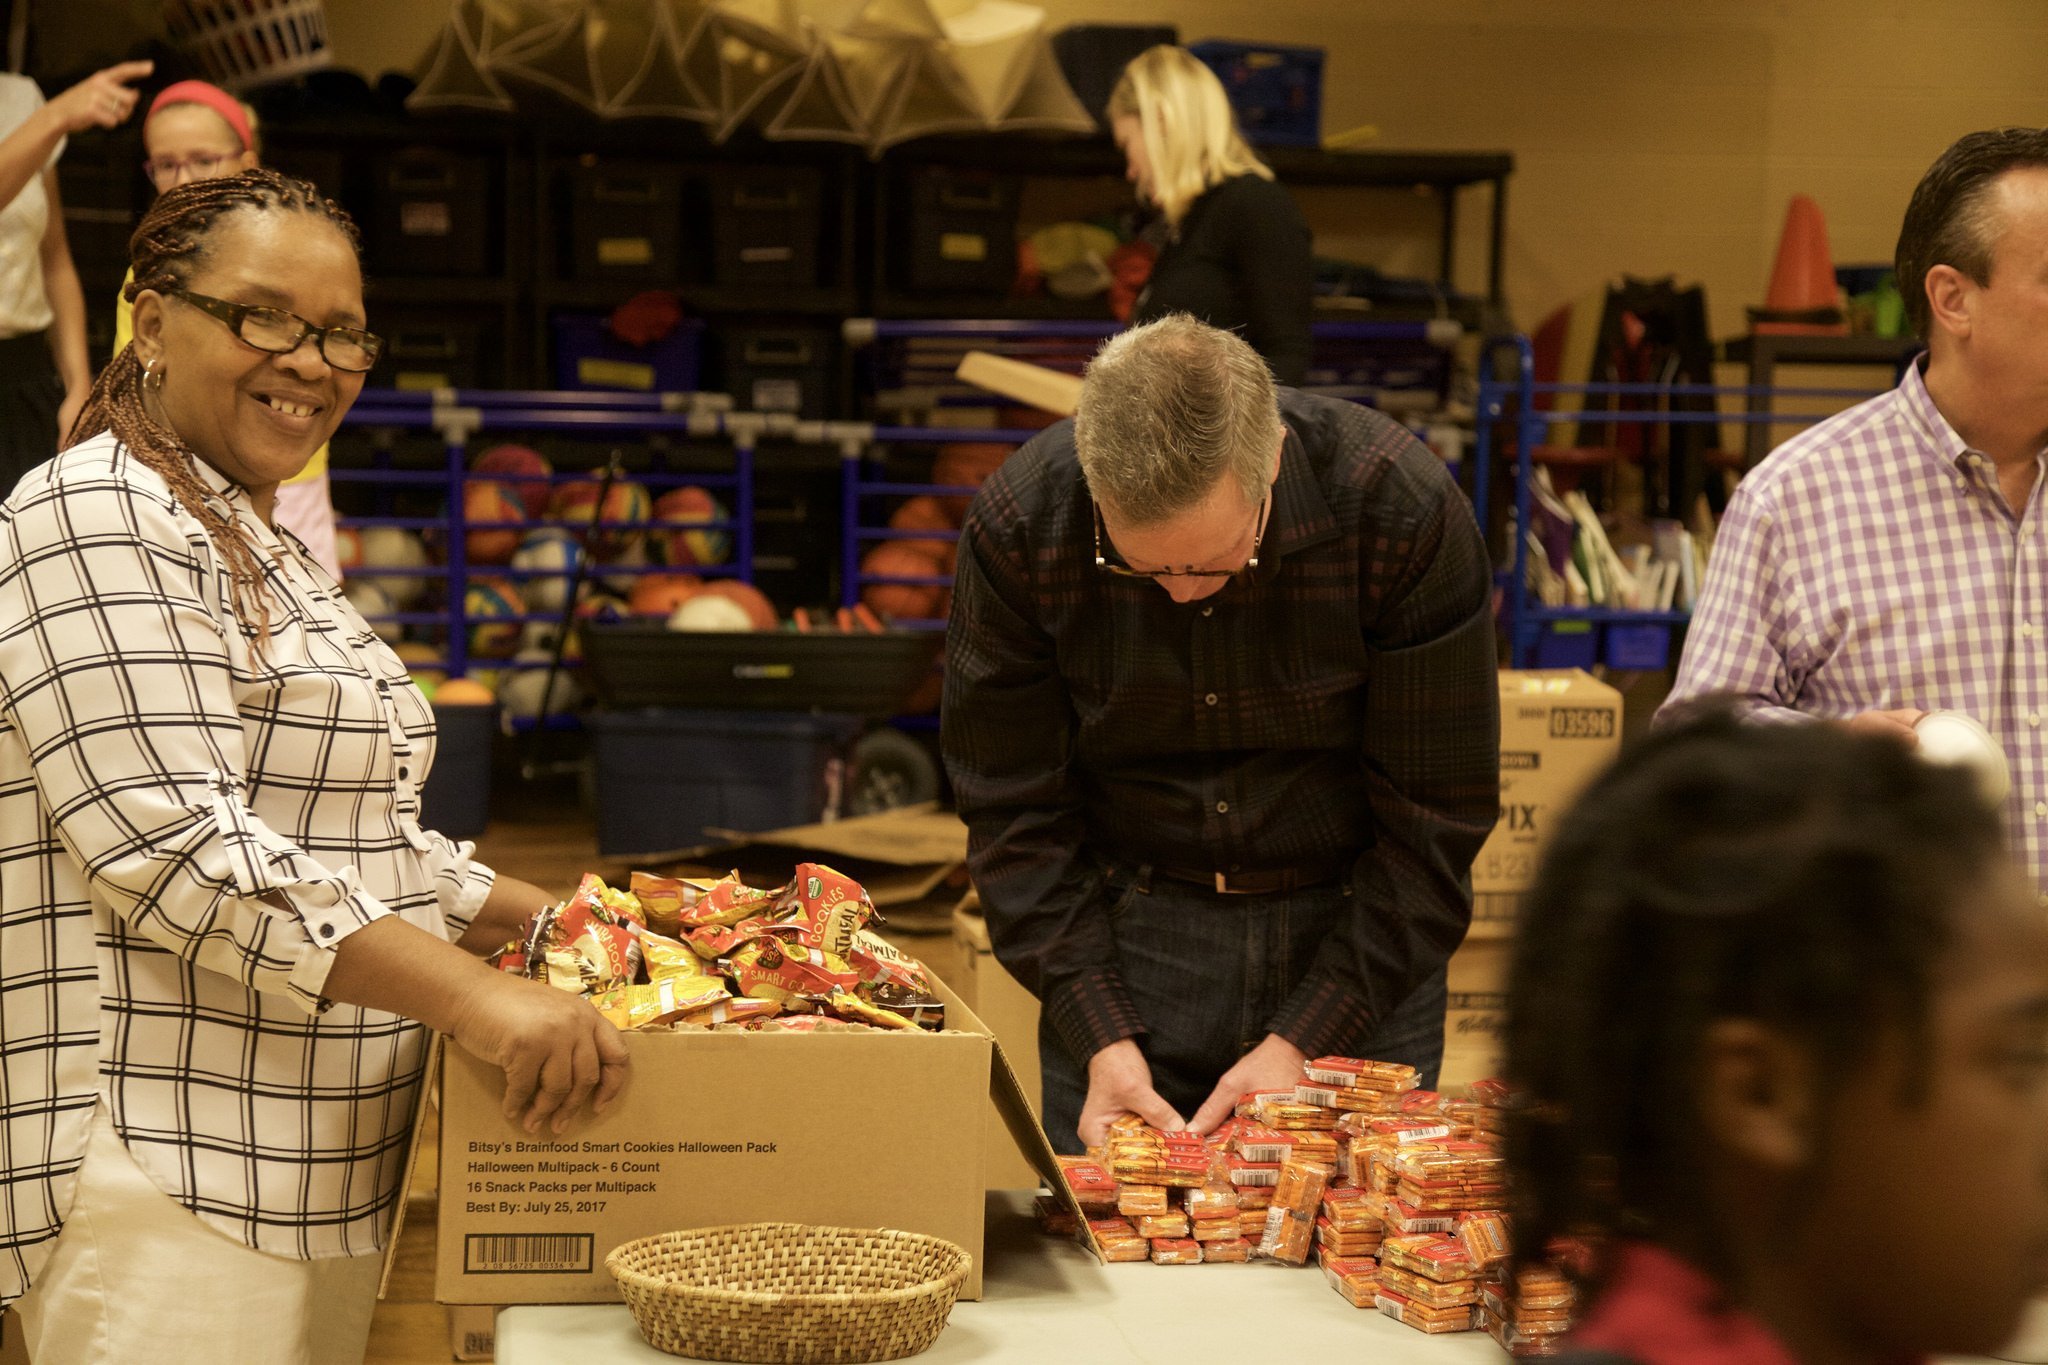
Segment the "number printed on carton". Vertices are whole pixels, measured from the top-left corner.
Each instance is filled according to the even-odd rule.
[[[1549,736],[1554,739],[1612,739],[1616,733],[1617,716],[1614,710],[1602,707],[1555,707],[1550,712]]]

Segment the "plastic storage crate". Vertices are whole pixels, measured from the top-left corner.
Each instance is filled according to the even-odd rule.
[[[373,186],[368,255],[375,272],[389,276],[484,276],[493,270],[491,246],[496,223],[492,215],[491,166],[485,157],[451,153],[428,147],[407,148],[379,162]]]
[[[721,286],[817,286],[820,274],[820,246],[823,222],[823,174],[817,167],[761,167],[723,168],[711,179],[714,281]]]
[[[1250,43],[1218,39],[1189,44],[1189,50],[1215,72],[1223,84],[1246,138],[1258,144],[1315,147],[1321,143],[1322,82],[1325,54],[1322,48]]]
[[[1661,671],[1668,666],[1670,658],[1671,630],[1669,626],[1658,623],[1612,624],[1606,628],[1605,660],[1608,667],[1618,670],[1635,671]]]
[[[1543,669],[1580,668],[1591,670],[1599,661],[1600,632],[1591,621],[1564,620],[1547,623],[1537,646],[1533,667]]]
[[[573,167],[570,176],[569,275],[581,281],[620,281],[654,285],[671,285],[680,275],[682,210],[680,173],[675,167],[658,163],[613,163],[591,160]]]
[[[424,827],[458,839],[472,839],[482,835],[488,822],[493,740],[497,730],[497,709],[489,705],[435,706],[437,737],[435,760],[421,789],[421,822]]]
[[[700,386],[704,324],[699,319],[684,319],[666,338],[643,347],[618,338],[607,325],[608,313],[562,312],[552,316],[553,372],[558,389],[612,389],[645,392],[695,392]]]
[[[811,823],[823,813],[830,765],[859,730],[861,722],[852,716],[650,709],[596,713],[588,721],[593,736],[599,853],[608,856],[644,855],[693,847],[718,840],[713,830],[761,831]]]
[[[600,701],[614,708],[657,707],[759,711],[821,711],[864,717],[893,715],[928,676],[943,640],[932,632],[890,632],[877,635],[779,632],[676,632],[657,622],[592,623],[585,625],[582,636],[589,676]]]

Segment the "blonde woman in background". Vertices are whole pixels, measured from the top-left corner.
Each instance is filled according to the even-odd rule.
[[[154,98],[144,120],[145,172],[159,194],[188,182],[234,175],[260,165],[260,147],[254,112],[223,90],[201,81],[187,80],[168,86]],[[338,581],[341,577],[328,477],[328,447],[323,443],[302,471],[279,486],[276,497],[275,520],[298,537],[322,568]],[[126,299],[126,279],[117,304],[114,354],[118,356],[132,338],[132,307]]]
[[[1220,81],[1208,67],[1183,48],[1161,45],[1142,53],[1126,67],[1107,104],[1113,132],[1127,160],[1127,177],[1144,200],[1160,209],[1169,237],[1136,306],[1131,323],[1141,325],[1173,313],[1187,313],[1214,326],[1237,332],[1266,360],[1279,384],[1300,385],[1309,366],[1312,271],[1311,235],[1293,199],[1243,139]]]

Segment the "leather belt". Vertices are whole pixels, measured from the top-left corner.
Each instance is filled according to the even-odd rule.
[[[1329,859],[1285,868],[1234,872],[1193,870],[1153,865],[1152,874],[1206,887],[1220,894],[1245,895],[1282,894],[1331,882],[1347,874],[1353,863],[1353,859]]]

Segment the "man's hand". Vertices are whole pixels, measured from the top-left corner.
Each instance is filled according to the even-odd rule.
[[[462,1003],[450,1036],[469,1053],[505,1071],[504,1116],[534,1134],[552,1117],[552,1131],[558,1134],[588,1101],[593,1112],[602,1115],[625,1082],[629,1055],[615,1026],[586,1001],[555,988],[504,973],[493,972]]]
[[[1913,728],[1928,713],[1917,708],[1863,712],[1844,722],[1850,730],[1859,734],[1885,736],[1911,745],[1918,742]]]
[[[112,128],[125,121],[134,109],[139,93],[131,85],[153,73],[153,62],[144,60],[120,63],[97,72],[48,101],[49,111],[67,135],[97,127]]]
[[[1126,1038],[1096,1052],[1088,1064],[1088,1090],[1078,1126],[1080,1139],[1087,1147],[1098,1147],[1105,1139],[1109,1123],[1127,1113],[1134,1113],[1154,1127],[1170,1131],[1184,1128],[1184,1121],[1154,1089],[1149,1066],[1137,1042]]]
[[[1301,1081],[1307,1057],[1298,1047],[1276,1034],[1271,1034],[1226,1073],[1191,1122],[1192,1131],[1206,1136],[1231,1116],[1239,1099],[1251,1091],[1290,1088]]]

